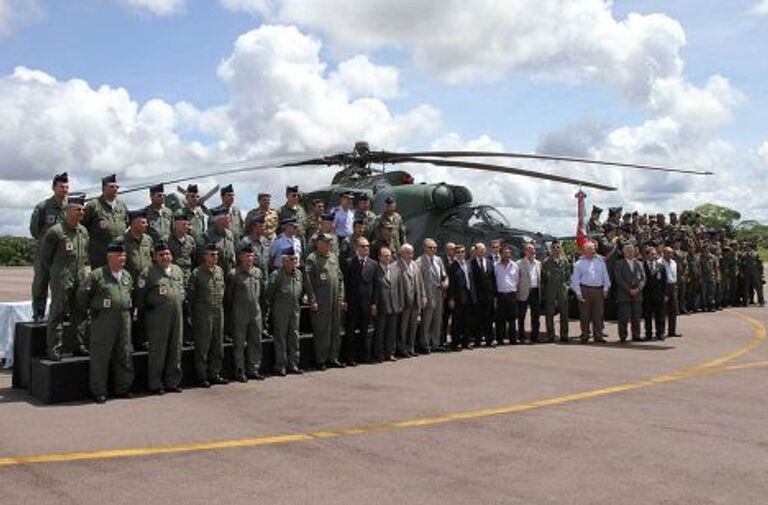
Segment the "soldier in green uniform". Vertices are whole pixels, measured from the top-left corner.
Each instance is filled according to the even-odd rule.
[[[279,220],[277,211],[271,208],[271,195],[268,193],[258,193],[258,206],[247,213],[246,222],[251,222],[254,217],[259,216],[264,217],[264,234],[269,240],[273,240],[275,238],[279,223]]]
[[[291,218],[296,220],[298,229],[296,235],[301,240],[303,245],[305,238],[305,224],[307,215],[305,209],[301,206],[300,195],[298,186],[286,186],[286,202],[278,211],[278,216],[279,222]]]
[[[189,218],[189,232],[195,240],[199,247],[204,243],[204,236],[207,226],[207,215],[205,210],[200,204],[199,190],[197,184],[189,184],[185,194],[185,210]]]
[[[355,201],[356,207],[354,217],[355,222],[362,221],[364,228],[364,233],[366,237],[372,237],[375,230],[375,224],[378,216],[370,209],[371,205],[370,198],[366,193],[361,193],[356,196]],[[354,248],[353,252],[357,250]]]
[[[223,301],[225,289],[225,280],[223,271],[218,264],[218,251],[215,244],[207,244],[203,251],[202,264],[193,271],[188,287],[188,299],[192,313],[195,342],[194,346],[196,374],[201,387],[208,388],[212,384],[228,384],[227,380],[221,377],[223,354],[223,332],[224,316]]]
[[[178,211],[174,216],[174,220],[173,233],[169,239],[168,243],[172,256],[173,263],[181,268],[184,280],[184,286],[187,287],[193,270],[197,262],[197,246],[193,237],[188,233],[189,227],[189,218],[184,209]],[[184,320],[183,345],[192,345],[194,332],[192,326],[191,309],[187,300],[183,303],[184,309]]]
[[[719,311],[722,307],[722,253],[718,243],[716,241],[712,248],[712,252],[714,271],[715,275],[714,276],[715,280],[713,298],[713,308]]]
[[[735,292],[737,281],[738,265],[737,267],[736,255],[730,243],[726,243],[723,248],[722,270],[723,270],[722,284],[723,298],[723,305],[728,306],[735,306],[737,297]]]
[[[234,205],[235,197],[235,193],[232,185],[230,184],[220,189],[220,193],[221,203],[220,207],[226,209],[230,219],[229,220],[230,223],[229,228],[234,238],[236,245],[245,234],[245,228],[242,214],[239,208]],[[209,228],[212,223],[209,222]]]
[[[261,380],[265,378],[259,373],[262,357],[262,323],[261,302],[264,295],[263,287],[264,283],[263,273],[255,264],[255,256],[253,247],[249,244],[244,244],[238,250],[238,266],[229,272],[227,280],[225,299],[228,310],[228,317],[232,322],[234,346],[235,378],[241,382],[246,382],[250,379]]]
[[[744,255],[742,260],[746,291],[744,297],[744,304],[747,305],[754,302],[754,297],[756,292],[757,298],[757,302],[761,308],[764,306],[764,270],[762,262],[758,254],[754,243],[747,243],[747,251]]]
[[[688,255],[688,309],[689,313],[694,313],[700,311],[700,305],[701,295],[700,290],[702,289],[701,280],[702,269],[701,268],[700,255],[694,242],[692,242],[689,248]]]
[[[322,199],[317,198],[312,201],[312,212],[307,217],[305,221],[305,240],[308,244],[314,235],[320,231],[322,220],[325,213],[325,205]]]
[[[165,193],[163,184],[159,184],[149,188],[150,196],[150,204],[144,209],[146,213],[148,224],[148,232],[154,243],[162,241],[167,243],[172,232],[173,214],[171,210],[165,206]]]
[[[710,311],[714,311],[715,281],[716,272],[714,258],[708,243],[705,242],[702,247],[702,251],[700,255],[701,281],[702,310]]]
[[[124,267],[127,258],[123,242],[112,242],[107,247],[107,265],[91,271],[78,293],[82,306],[91,312],[91,326],[90,388],[95,401],[100,404],[106,402],[109,372],[111,368],[114,390],[117,397],[132,397],[130,390],[133,380],[133,371],[131,338],[133,289],[134,281]]]
[[[213,227],[212,225],[205,234],[202,244],[215,244],[219,250],[218,259],[219,265],[225,272],[229,272],[236,265],[235,248],[235,239],[230,228],[230,216],[227,209],[220,207],[212,210]]]
[[[679,314],[689,314],[688,296],[689,262],[688,253],[682,247],[682,241],[678,239],[674,243],[674,258],[677,264],[677,271],[678,277],[677,281],[678,311]]]
[[[45,276],[50,279],[51,295],[50,315],[47,328],[47,357],[53,361],[60,361],[63,348],[64,334],[64,322],[68,319],[70,323],[70,329],[74,334],[74,355],[89,355],[84,345],[85,320],[77,302],[77,291],[90,271],[88,259],[88,232],[80,223],[83,219],[85,199],[85,194],[69,195],[66,205],[64,221],[49,228],[42,239],[39,252],[40,264]]]
[[[395,251],[399,251],[401,246],[407,242],[405,225],[402,216],[396,210],[396,203],[393,197],[387,197],[385,200],[385,208],[383,213],[377,218],[377,228],[379,232],[377,239],[382,239],[381,232],[382,226],[391,225],[392,229],[392,233],[390,241],[390,250]]]
[[[148,227],[145,210],[137,210],[129,212],[130,227],[125,233],[123,239],[127,258],[125,269],[130,273],[134,283],[134,289],[142,288],[145,282],[147,274],[152,263],[153,247],[153,241],[146,232]],[[143,316],[139,313],[132,326],[134,348],[144,350],[148,347],[143,320],[139,319]]]
[[[161,241],[154,245],[154,262],[149,269],[144,286],[138,290],[136,298],[139,312],[143,314],[148,342],[148,387],[154,393],[162,396],[166,391],[180,393],[182,377],[181,358],[184,325],[184,314],[183,309],[185,294],[184,274],[180,267],[172,263],[172,253],[167,243]]]
[[[334,233],[334,214],[331,213],[323,214],[320,228],[316,233],[311,236],[305,249],[307,257],[312,252],[316,251],[317,247],[316,243],[320,235],[327,235],[330,242],[331,249],[331,253],[338,258],[339,256],[339,239]]]
[[[106,261],[106,251],[108,244],[122,237],[128,226],[128,210],[125,204],[116,198],[119,187],[116,181],[116,176],[113,174],[102,179],[102,195],[86,204],[84,219],[82,223],[89,232],[89,259],[91,267],[95,269],[105,265]]]
[[[316,244],[317,250],[307,257],[305,265],[307,284],[306,289],[310,304],[311,318],[314,335],[314,344],[316,365],[319,370],[325,370],[328,365],[338,363],[339,359],[341,343],[340,329],[341,325],[341,312],[347,308],[344,299],[344,285],[343,276],[338,257],[332,250],[332,239],[336,237],[331,233],[322,233],[316,236]]]
[[[568,343],[569,303],[568,293],[572,270],[572,266],[569,260],[562,254],[560,241],[554,240],[551,245],[551,253],[541,265],[542,297],[545,304],[545,318],[547,338],[552,343],[555,339],[554,315],[556,310],[560,313],[560,333],[559,338],[561,343]]]
[[[263,281],[262,294],[266,294],[269,268],[271,241],[265,236],[265,217],[257,214],[251,218],[248,230],[248,235],[242,239],[240,245],[250,245],[253,249],[255,257],[255,264],[261,272]],[[262,334],[265,338],[269,336],[270,304],[265,295],[261,297]]]
[[[52,185],[53,195],[35,206],[30,219],[29,230],[31,235],[37,242],[35,258],[33,265],[32,302],[33,321],[40,321],[44,320],[47,301],[49,284],[48,269],[42,264],[41,253],[42,239],[49,228],[56,224],[64,221],[66,199],[69,192],[69,185],[68,174],[65,172],[54,176]]]
[[[282,266],[270,274],[267,297],[272,302],[271,306],[275,355],[275,363],[274,374],[285,377],[286,372],[292,374],[302,374],[299,364],[300,353],[299,344],[300,303],[305,291],[306,282],[303,274],[297,267],[298,257],[292,248],[282,250]]]

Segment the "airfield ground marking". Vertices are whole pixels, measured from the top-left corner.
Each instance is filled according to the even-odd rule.
[[[34,464],[122,458],[207,451],[214,450],[285,444],[398,430],[409,428],[440,425],[456,421],[477,419],[492,416],[522,412],[630,391],[681,380],[732,371],[742,370],[768,366],[768,360],[729,365],[725,364],[749,353],[765,342],[767,331],[765,325],[758,320],[734,310],[727,311],[749,322],[753,330],[752,339],[734,351],[695,366],[643,380],[567,395],[495,408],[485,409],[347,428],[254,438],[223,440],[181,445],[33,455],[0,457],[0,468]]]

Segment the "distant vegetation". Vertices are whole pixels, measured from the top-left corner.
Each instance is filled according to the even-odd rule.
[[[36,244],[33,238],[20,237],[0,236],[0,266],[30,266],[33,262]]]

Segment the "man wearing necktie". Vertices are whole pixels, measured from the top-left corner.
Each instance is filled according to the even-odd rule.
[[[473,326],[472,335],[476,347],[480,346],[484,339],[488,347],[495,347],[492,324],[493,318],[493,306],[496,294],[495,275],[492,262],[486,255],[486,248],[484,244],[479,243],[474,246],[473,255],[470,265],[474,284],[476,288],[476,303],[472,317]]]
[[[449,268],[449,279],[448,304],[453,313],[453,318],[451,336],[451,347],[455,352],[470,348],[470,319],[476,300],[476,291],[470,270],[470,266],[465,258],[465,246],[458,244],[455,249],[455,259]]]
[[[440,342],[444,294],[448,288],[448,276],[441,258],[437,254],[437,243],[429,238],[424,241],[424,254],[419,258],[418,262],[421,273],[427,302],[422,311],[421,321],[420,346],[422,351],[427,354],[440,347]]]
[[[642,263],[635,258],[635,247],[631,244],[625,244],[622,249],[624,258],[617,263],[615,273],[616,289],[618,312],[618,330],[621,343],[627,341],[627,325],[631,321],[632,341],[640,341],[640,320],[642,316],[643,295],[646,279]]]
[[[359,361],[365,362],[374,361],[379,361],[379,353],[372,353],[372,342],[369,327],[373,299],[374,281],[378,265],[369,255],[370,247],[369,241],[364,237],[357,239],[357,249],[356,254],[347,259],[343,264],[347,309],[345,331],[342,353],[343,359],[348,363]]]
[[[400,249],[400,258],[397,262],[395,276],[399,285],[400,304],[402,308],[399,321],[399,336],[397,344],[397,350],[400,357],[408,358],[416,356],[415,347],[415,339],[421,310],[426,304],[423,281],[418,264],[413,260],[414,250],[410,244],[404,244]]]
[[[665,301],[667,294],[667,274],[665,266],[657,260],[657,250],[650,245],[646,250],[644,265],[646,279],[646,283],[643,292],[643,308],[645,323],[645,336],[646,340],[652,340],[654,333],[653,331],[655,322],[655,335],[657,339],[663,341],[665,338],[665,317],[664,313]]]

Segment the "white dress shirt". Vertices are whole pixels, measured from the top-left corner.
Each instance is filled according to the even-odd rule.
[[[507,294],[516,292],[518,288],[519,277],[519,273],[517,265],[515,262],[510,260],[506,265],[501,261],[495,264],[494,270],[496,279],[497,292]]]
[[[677,283],[677,265],[675,260],[673,259],[668,260],[662,259],[661,262],[666,268],[667,280],[667,284],[673,284]]]
[[[540,280],[540,273],[539,264],[537,264],[535,260],[530,260],[525,257],[524,261],[527,261],[529,266],[529,274],[530,288],[535,289],[539,288]]]
[[[582,298],[581,286],[600,287],[606,292],[610,290],[611,283],[604,260],[601,256],[596,255],[591,259],[582,256],[575,264],[571,280],[571,287],[578,297]]]

